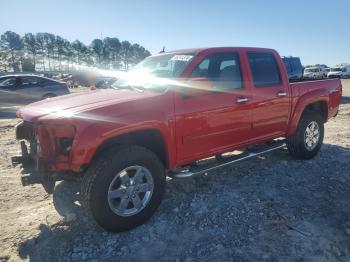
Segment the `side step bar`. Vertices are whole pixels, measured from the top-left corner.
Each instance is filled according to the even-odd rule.
[[[253,149],[249,149],[245,152],[235,156],[229,157],[223,160],[215,162],[216,163],[200,166],[186,170],[177,172],[169,172],[169,176],[175,178],[188,178],[200,175],[207,172],[238,162],[244,160],[258,156],[269,152],[283,148],[286,146],[285,140],[279,141],[274,141],[272,145],[267,145],[262,148]]]

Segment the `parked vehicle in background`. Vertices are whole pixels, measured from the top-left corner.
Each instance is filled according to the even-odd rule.
[[[19,75],[8,75],[0,77],[0,104],[2,108],[13,107],[20,105],[24,105],[40,100],[47,98],[63,95],[69,94],[70,93],[66,84],[66,83],[47,78],[29,74],[21,74]]]
[[[324,68],[324,77],[328,77],[328,73],[330,72],[331,68],[327,67],[328,68]]]
[[[81,77],[80,75],[76,75],[70,74],[60,80],[66,82],[68,87],[71,88],[78,88],[79,85],[85,86],[89,86],[90,84],[90,82],[85,78],[87,77]]]
[[[283,60],[287,73],[289,81],[290,80],[299,80],[303,78],[303,67],[302,65],[299,57],[282,57],[282,62]]]
[[[330,71],[327,76],[329,78],[350,78],[350,65],[340,65],[342,66],[337,66],[330,69]]]
[[[74,94],[49,101],[34,103],[20,109],[16,114],[24,121],[16,126],[16,138],[21,141],[22,155],[12,158],[12,164],[22,164],[24,168],[32,168],[20,175],[23,185],[41,183],[49,194],[53,192],[56,180],[82,178],[80,195],[83,205],[97,224],[106,230],[116,232],[131,229],[147,221],[160,205],[165,190],[166,176],[177,178],[193,177],[227,165],[287,146],[291,155],[299,159],[311,159],[318,153],[322,145],[324,133],[324,123],[337,114],[343,89],[339,79],[290,83],[283,63],[278,53],[270,48],[214,48],[190,49],[164,53],[148,57],[114,84],[116,90],[108,89]],[[228,156],[224,154],[236,150],[242,150],[241,154]],[[207,162],[199,161],[210,157],[214,160]],[[53,110],[43,112],[43,107]]]
[[[96,80],[96,88],[101,88],[103,89],[108,88],[112,88],[113,84],[117,81],[117,78],[111,77],[98,77]]]
[[[114,77],[110,77],[104,76],[92,71],[82,71],[80,72],[75,72],[69,75],[66,75],[61,78],[61,80],[66,82],[69,88],[76,88],[80,86],[90,87],[93,86],[97,88],[110,88],[117,79]]]
[[[308,67],[304,69],[304,72],[303,77],[307,79],[320,79],[324,78],[324,72],[322,68],[320,67]]]
[[[328,68],[328,66],[324,64],[316,64],[312,66],[308,66],[311,67],[317,67],[322,69],[323,70],[326,68]]]
[[[66,77],[60,80],[67,82],[67,83],[70,88],[76,88],[79,86],[83,86],[87,87],[95,84],[96,74],[95,74],[91,72],[87,72],[81,71],[82,72],[78,72],[72,73]]]

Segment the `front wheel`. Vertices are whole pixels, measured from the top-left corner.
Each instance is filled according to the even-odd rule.
[[[88,212],[98,225],[107,231],[118,232],[131,229],[147,221],[153,214],[160,205],[165,188],[165,170],[163,165],[154,153],[145,148],[137,146],[122,146],[121,148],[107,151],[98,158],[88,170],[84,177],[81,190],[83,203]]]
[[[323,142],[324,134],[324,122],[320,114],[316,112],[306,112],[303,116],[299,123],[295,134],[287,138],[287,146],[289,151],[292,156],[298,159],[311,159],[317,154],[321,147]]]

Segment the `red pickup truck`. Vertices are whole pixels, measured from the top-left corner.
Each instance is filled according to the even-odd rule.
[[[116,82],[114,89],[72,94],[31,104],[19,110],[16,115],[23,120],[16,127],[16,138],[21,141],[22,155],[12,158],[13,164],[22,164],[28,172],[21,175],[23,185],[42,183],[47,192],[52,193],[56,180],[80,178],[82,202],[97,224],[106,230],[115,232],[130,229],[145,222],[155,211],[160,204],[166,183],[166,176],[177,178],[191,177],[232,163],[287,146],[291,155],[300,159],[309,159],[315,156],[322,145],[324,133],[324,123],[337,114],[342,92],[341,82],[337,79],[289,83],[284,65],[278,53],[272,49],[224,47],[217,48],[190,49],[164,53],[148,57]],[[198,160],[210,158],[207,162]]]

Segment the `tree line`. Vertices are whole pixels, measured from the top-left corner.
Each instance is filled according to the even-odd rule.
[[[32,71],[68,71],[76,69],[77,65],[90,66],[105,69],[127,70],[133,65],[150,55],[150,52],[140,45],[136,43],[132,44],[128,41],[121,41],[115,37],[107,37],[103,39],[93,39],[90,45],[86,45],[82,42],[78,40],[71,42],[65,39],[60,36],[49,33],[27,33],[23,36],[11,31],[7,31],[0,36],[0,69],[7,71],[15,71],[13,72],[23,71],[27,72]]]

